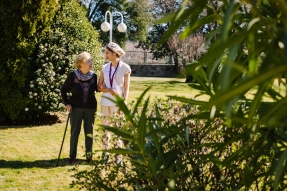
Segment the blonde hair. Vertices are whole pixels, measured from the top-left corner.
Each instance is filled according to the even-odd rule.
[[[75,67],[79,69],[80,67],[81,69],[81,64],[85,62],[87,59],[91,57],[91,55],[87,52],[83,52],[78,55],[77,56],[75,62]]]

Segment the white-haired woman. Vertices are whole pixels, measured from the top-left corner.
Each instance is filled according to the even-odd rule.
[[[115,100],[115,94],[127,100],[128,98],[130,83],[130,79],[131,69],[129,65],[121,61],[120,59],[125,53],[123,49],[117,44],[111,41],[105,48],[105,56],[109,63],[103,65],[100,75],[98,83],[98,90],[103,92],[101,100],[101,112],[104,117],[102,123],[106,126],[108,122],[107,118],[112,117],[114,113],[118,111],[118,107],[116,105],[113,101],[109,100],[109,98]],[[102,149],[105,150],[110,148],[110,133],[104,133],[102,140],[103,146],[102,144]],[[121,163],[122,158],[121,154],[115,157],[115,163]],[[115,146],[119,148],[122,147],[122,141],[118,139]],[[109,157],[109,155],[107,154],[104,156]]]
[[[93,126],[95,118],[95,114],[97,106],[97,101],[95,95],[96,90],[97,92],[97,76],[92,70],[92,58],[90,54],[86,52],[83,52],[77,56],[75,63],[76,69],[68,75],[61,89],[61,95],[66,108],[70,113],[71,134],[70,139],[70,144],[69,163],[72,164],[76,161],[78,140],[81,129],[82,121],[84,126],[85,141],[86,155],[87,162],[90,162],[92,159],[92,148],[93,140],[91,136],[93,133]],[[71,91],[71,98],[67,95]]]

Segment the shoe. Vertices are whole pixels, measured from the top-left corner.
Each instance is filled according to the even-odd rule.
[[[74,164],[76,160],[77,159],[69,159],[69,164]]]

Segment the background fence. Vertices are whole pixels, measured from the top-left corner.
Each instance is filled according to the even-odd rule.
[[[120,59],[123,61],[129,64],[173,64],[173,60],[171,56],[168,56],[164,58],[159,60],[155,60],[153,56],[153,53],[142,51],[126,51],[126,54]]]

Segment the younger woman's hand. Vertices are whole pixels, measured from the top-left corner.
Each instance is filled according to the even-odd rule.
[[[102,89],[106,88],[106,85],[105,84],[101,84],[100,87],[100,89]]]
[[[119,92],[118,91],[113,89],[109,89],[109,91],[113,96],[118,95],[119,95]]]

